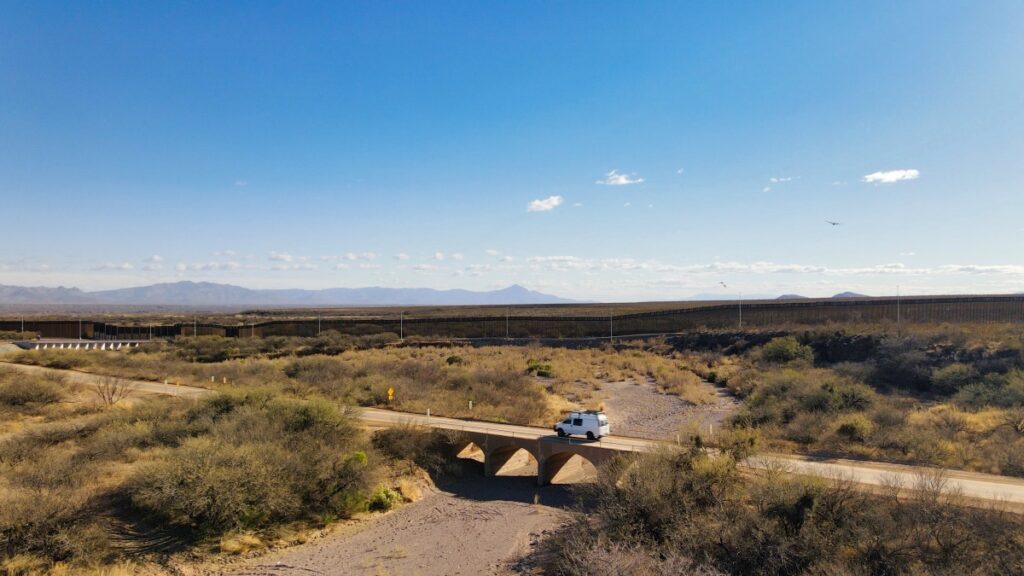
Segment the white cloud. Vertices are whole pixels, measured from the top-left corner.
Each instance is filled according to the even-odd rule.
[[[761,191],[764,193],[766,193],[772,190],[773,189],[769,186],[764,186]]]
[[[248,185],[248,182],[244,180],[237,180],[234,182],[234,186],[239,187],[244,187]]]
[[[582,207],[585,205],[581,202],[577,202],[572,205],[575,207]]]
[[[305,262],[301,262],[297,263],[277,265],[272,267],[271,270],[282,271],[309,271],[316,270],[320,267],[316,264]]]
[[[161,256],[157,255],[153,255],[146,259],[146,262],[153,263],[160,263],[164,261],[164,260]]]
[[[395,259],[405,261],[403,260],[407,260],[411,257],[409,255],[403,252],[404,253],[399,253],[394,256]]]
[[[218,251],[213,253],[214,256],[220,256],[233,257],[237,255],[237,252],[233,250],[224,250],[222,251]]]
[[[295,260],[295,257],[290,254],[285,252],[271,251],[268,258],[273,261],[287,262],[291,262]]]
[[[134,269],[134,265],[128,262],[116,263],[108,263],[110,262],[99,265],[93,268],[94,271],[110,270],[129,271]]]
[[[681,168],[677,169],[676,173],[681,175],[682,174],[686,171],[685,170],[684,168]]]
[[[382,268],[382,266],[378,264],[364,263],[360,263],[359,266],[360,269],[378,269]]]
[[[451,259],[456,261],[460,261],[464,259],[464,255],[461,253],[454,253],[450,255]]]
[[[500,251],[493,249],[487,249],[484,253],[490,256],[498,256],[502,253]]]
[[[876,172],[863,176],[862,181],[868,183],[877,183],[888,184],[908,180],[913,180],[919,178],[920,172],[915,169],[900,169],[898,170],[882,171]]]
[[[620,173],[616,170],[612,170],[606,174],[604,179],[596,181],[597,184],[616,186],[638,184],[644,182],[644,178],[636,177],[636,173],[630,174],[624,174]]]
[[[445,260],[445,254],[442,252],[438,251],[433,255],[433,259],[438,261],[442,261]]]
[[[338,262],[334,267],[335,270],[345,270],[350,268],[351,267],[347,264],[343,262]]]
[[[419,264],[412,267],[414,271],[422,272],[438,270],[439,268],[438,266],[430,264]]]
[[[529,203],[527,207],[527,212],[537,212],[550,211],[563,203],[563,197],[556,195],[547,198],[534,200]]]
[[[516,260],[515,257],[506,255],[506,256],[501,257],[500,260],[502,262],[512,262]]]
[[[241,269],[242,267],[240,263],[232,261],[228,262],[210,262],[187,263],[183,262],[177,263],[174,268],[178,272],[195,271],[199,272],[220,271],[228,271]]]
[[[902,256],[915,256],[916,254],[915,252],[911,251],[907,252],[900,252],[899,255]]]
[[[631,206],[631,202],[625,202],[623,206],[627,208]]]
[[[795,177],[772,177],[768,180],[772,183],[783,183],[792,181],[798,178]]]

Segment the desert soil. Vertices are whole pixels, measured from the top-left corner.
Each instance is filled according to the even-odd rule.
[[[390,513],[341,530],[309,543],[259,557],[240,565],[216,570],[211,573],[240,576],[323,575],[368,575],[397,574],[416,576],[473,575],[509,575],[513,563],[529,553],[542,534],[558,527],[570,518],[566,508],[571,500],[565,488],[558,486],[536,487],[534,477],[508,477],[494,478],[472,477],[450,484]]]
[[[726,391],[709,383],[702,383],[712,391],[712,401],[706,404],[695,405],[675,395],[661,393],[652,383],[644,382],[623,381],[604,384],[601,391],[605,396],[605,410],[609,417],[613,435],[617,435],[653,439],[672,439],[683,428],[698,430],[705,434],[712,427],[717,430],[739,405],[739,401]]]

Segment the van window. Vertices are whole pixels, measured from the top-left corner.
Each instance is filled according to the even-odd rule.
[[[573,419],[572,424],[572,425],[577,426],[582,426],[583,422],[582,418],[576,418],[578,419]]]
[[[567,418],[561,422],[564,424],[569,424],[571,423],[571,419],[569,418]]]

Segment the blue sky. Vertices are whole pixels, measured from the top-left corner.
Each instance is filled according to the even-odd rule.
[[[488,289],[516,283],[560,295],[593,300],[669,299],[720,293],[829,295],[841,291],[916,294],[1024,291],[1024,64],[1024,2],[565,2],[557,3],[381,2],[69,3],[0,1],[0,203],[6,242],[0,246],[0,283],[105,288],[189,279],[262,287],[399,286]]]

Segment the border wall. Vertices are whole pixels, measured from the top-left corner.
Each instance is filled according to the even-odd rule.
[[[673,333],[702,328],[737,328],[741,324],[748,328],[766,328],[789,325],[820,325],[832,323],[931,323],[1024,323],[1024,295],[1007,296],[932,297],[778,301],[726,302],[639,313],[615,314],[615,305],[609,305],[609,315],[540,315],[416,317],[415,310],[403,317],[333,317],[304,319],[270,320],[248,324],[181,323],[156,325],[134,325],[72,320],[24,320],[24,330],[38,333],[45,338],[79,338],[95,340],[145,340],[153,338],[204,336],[244,337],[289,336],[316,336],[319,330],[354,335],[391,333],[434,338],[584,338]],[[0,320],[0,331],[21,331],[22,320]]]

